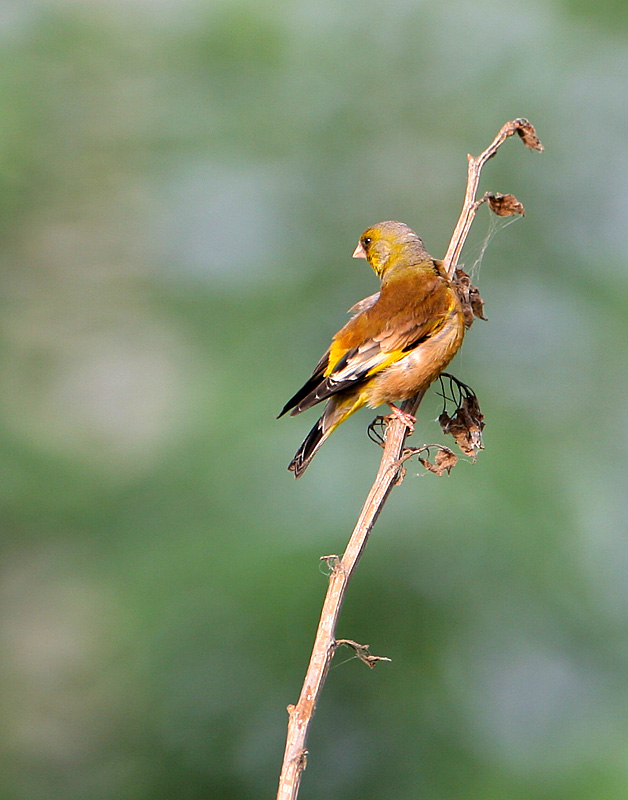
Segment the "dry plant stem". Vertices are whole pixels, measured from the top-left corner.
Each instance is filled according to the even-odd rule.
[[[306,763],[306,741],[309,726],[335,650],[335,628],[349,582],[367,543],[369,534],[389,494],[396,482],[400,467],[399,459],[408,430],[401,420],[395,419],[389,426],[378,473],[368,495],[342,559],[333,563],[332,559],[327,559],[332,565],[332,571],[307,672],[297,705],[288,707],[289,717],[287,739],[277,798],[281,800],[292,800],[297,797],[302,773]],[[424,393],[403,404],[403,410],[414,414]]]
[[[461,252],[477,210],[486,198],[476,199],[482,169],[486,162],[495,155],[500,146],[511,136],[523,129],[528,124],[527,120],[519,118],[504,124],[490,146],[477,157],[467,156],[468,166],[467,185],[463,207],[443,261],[448,274],[452,276],[459,259]]]
[[[308,668],[297,704],[288,707],[289,717],[287,738],[277,800],[293,800],[297,798],[302,774],[305,768],[307,755],[306,745],[309,728],[336,647],[335,630],[347,587],[367,543],[369,535],[392,489],[397,482],[400,474],[402,453],[408,429],[402,420],[395,418],[389,424],[380,465],[344,554],[341,560],[325,559],[333,566]],[[468,157],[468,180],[463,208],[444,259],[448,274],[452,275],[475,214],[482,201],[475,201],[482,166],[494,155],[503,142],[521,128],[525,120],[515,120],[504,125],[490,146],[478,158]],[[414,415],[424,395],[424,391],[402,405],[403,411]]]

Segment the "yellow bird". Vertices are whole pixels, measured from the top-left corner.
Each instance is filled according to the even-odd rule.
[[[398,408],[395,403],[409,399],[430,385],[446,367],[462,344],[465,328],[460,299],[442,264],[428,254],[420,237],[402,222],[386,221],[367,229],[362,235],[353,254],[354,258],[365,258],[381,281],[380,291],[349,309],[355,314],[333,338],[330,347],[320,360],[309,380],[285,405],[279,416],[290,410],[295,415],[323,401],[327,401],[324,412],[307,436],[288,467],[297,478],[302,475],[315,454],[330,434],[354,412],[364,406],[374,408],[385,402],[411,429],[415,419]]]

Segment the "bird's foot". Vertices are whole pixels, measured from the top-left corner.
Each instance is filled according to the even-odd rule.
[[[414,432],[414,426],[416,422],[416,417],[408,413],[401,410],[401,409],[390,403],[389,404],[393,416],[401,420],[407,427],[410,435]]]

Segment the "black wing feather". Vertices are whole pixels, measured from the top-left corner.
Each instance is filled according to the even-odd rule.
[[[300,401],[314,391],[324,378],[324,373],[329,360],[329,349],[322,357],[308,380],[287,402],[281,411],[277,418],[279,418],[285,414],[291,409],[298,405]]]
[[[349,379],[339,379],[336,377],[337,373],[346,367],[348,363],[358,352],[358,347],[349,350],[345,353],[335,366],[332,374],[326,377],[322,375],[318,383],[312,387],[308,393],[304,393],[302,397],[291,413],[292,416],[298,414],[327,399],[331,396],[338,393],[351,386],[355,386],[356,382],[367,375],[370,368],[368,365],[363,371],[354,371]]]

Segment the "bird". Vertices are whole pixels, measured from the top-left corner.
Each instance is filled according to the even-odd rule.
[[[326,400],[323,413],[306,437],[288,467],[296,479],[302,475],[323,443],[339,425],[360,408],[389,404],[392,414],[401,419],[412,432],[416,419],[395,405],[412,397],[429,386],[447,366],[462,344],[465,330],[462,306],[457,292],[442,263],[429,255],[421,238],[406,224],[396,221],[385,221],[365,229],[353,253],[354,258],[366,259],[381,283],[379,292],[357,303],[348,311],[354,315],[336,334],[308,380],[285,404],[278,418],[289,412],[292,417]]]

